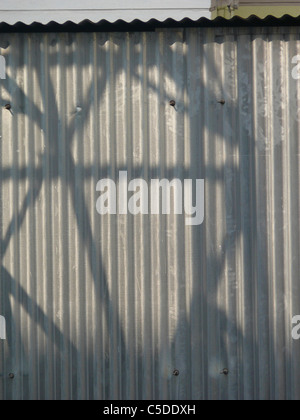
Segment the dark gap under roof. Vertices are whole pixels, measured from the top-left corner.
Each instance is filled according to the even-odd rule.
[[[253,15],[246,19],[236,16],[231,19],[226,19],[219,16],[213,20],[202,18],[196,21],[186,18],[180,21],[172,19],[168,19],[162,22],[151,18],[148,22],[143,22],[139,20],[134,20],[130,22],[119,20],[113,23],[104,20],[94,23],[88,20],[85,20],[78,24],[71,21],[68,21],[62,24],[52,21],[45,25],[37,22],[27,25],[21,22],[11,25],[4,22],[0,22],[0,33],[7,33],[50,32],[122,32],[145,31],[154,31],[159,28],[173,28],[221,27],[259,27],[300,26],[300,17],[293,17],[289,15],[285,15],[279,19],[272,16],[268,16],[263,19]]]

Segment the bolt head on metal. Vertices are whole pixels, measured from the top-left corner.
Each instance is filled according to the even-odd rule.
[[[11,105],[9,104],[7,104],[3,107],[7,110],[11,110]]]
[[[169,102],[170,106],[175,107],[176,103],[175,100],[172,100]]]
[[[175,369],[173,372],[174,377],[175,376],[179,376],[179,370]]]
[[[223,99],[219,100],[218,103],[222,104],[220,105],[225,105],[226,101]]]
[[[11,373],[8,375],[10,379],[14,379],[15,375],[12,373]]]
[[[225,375],[226,377],[229,373],[229,370],[226,368],[224,369],[219,373]]]

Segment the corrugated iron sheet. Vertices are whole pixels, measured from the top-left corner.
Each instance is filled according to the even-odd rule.
[[[157,31],[152,33],[100,33],[0,34],[1,53],[6,59],[7,80],[1,80],[0,145],[1,237],[0,315],[5,317],[7,340],[0,340],[0,399],[298,399],[300,394],[300,342],[292,340],[292,317],[300,313],[299,254],[299,119],[300,85],[292,76],[292,58],[300,53],[300,28],[196,28]],[[205,220],[201,226],[185,226],[184,216],[101,216],[96,212],[97,180],[108,177],[116,181],[120,170],[127,170],[129,178],[205,179]],[[170,100],[176,100],[176,109],[168,104]],[[227,376],[219,373],[224,369],[230,370]]]
[[[62,24],[52,21],[46,24],[35,22],[29,24],[19,21],[14,24],[9,24],[4,21],[0,21],[0,33],[60,33],[65,32],[69,33],[110,32],[149,32],[158,29],[191,28],[214,27],[214,28],[221,27],[283,27],[300,26],[300,17],[294,17],[286,14],[280,18],[275,17],[270,15],[264,18],[253,15],[247,18],[243,18],[239,16],[235,16],[229,19],[219,16],[214,19],[208,19],[204,17],[197,19],[184,18],[180,20],[169,18],[165,20],[151,19],[146,22],[139,19],[135,19],[129,22],[120,19],[112,23],[104,19],[98,21],[92,22],[86,19],[78,23],[70,20]]]
[[[115,0],[108,2],[105,0],[88,0],[83,3],[81,0],[43,0],[43,2],[34,0],[11,0],[8,2],[2,2],[0,6],[0,14],[3,21],[10,24],[21,22],[28,24],[35,22],[46,24],[52,21],[62,24],[70,20],[77,24],[86,19],[92,22],[97,22],[104,19],[110,22],[114,22],[121,19],[127,22],[131,22],[136,19],[146,22],[153,18],[162,21],[171,18],[176,20],[180,20],[187,17],[191,19],[198,19],[202,17],[210,18],[210,0],[185,0],[184,4],[181,0],[164,0],[163,2],[159,0]]]

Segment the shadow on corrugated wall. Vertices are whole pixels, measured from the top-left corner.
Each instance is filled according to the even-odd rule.
[[[2,221],[7,211],[12,219],[2,224],[1,256],[5,262],[1,272],[1,310],[9,325],[0,370],[4,371],[0,392],[2,399],[36,398],[79,399],[195,399],[294,398],[295,392],[283,301],[276,293],[286,287],[271,269],[280,269],[268,253],[271,248],[279,260],[284,252],[272,242],[275,238],[291,243],[292,239],[281,236],[285,215],[268,214],[270,193],[272,204],[282,202],[268,173],[273,164],[286,156],[281,143],[269,145],[281,134],[274,132],[270,141],[268,115],[260,111],[266,105],[265,86],[272,91],[262,67],[266,63],[265,46],[273,36],[206,29],[185,30],[145,34],[89,34],[9,35],[12,72],[3,86],[12,102],[11,116],[6,109],[2,114],[1,186],[10,184],[2,199]],[[102,219],[95,213],[96,181],[109,176],[116,181],[121,170],[127,170],[131,178],[205,179],[205,220],[202,226],[184,227],[184,216],[112,216]],[[270,218],[281,224],[270,238]],[[278,189],[285,189],[281,167]],[[10,145],[4,141],[6,130],[10,130]],[[45,142],[43,148],[39,143],[39,130]],[[176,99],[176,109],[168,105],[171,99]],[[23,195],[18,183],[27,186]],[[230,370],[227,376],[220,373],[224,368]],[[10,257],[4,257],[11,245]],[[21,128],[13,125],[17,118]],[[2,122],[11,117],[11,124]],[[14,371],[14,380],[7,376]]]

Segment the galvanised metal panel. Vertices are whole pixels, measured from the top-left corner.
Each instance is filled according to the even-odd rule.
[[[300,53],[300,29],[284,28],[219,28],[168,30],[145,33],[100,33],[0,34],[1,54],[6,58],[6,79],[1,81],[1,240],[0,314],[6,321],[6,340],[0,340],[0,399],[298,399],[300,394],[300,342],[292,340],[292,317],[300,313],[299,259],[299,119],[300,85],[292,76],[297,68],[292,59]],[[205,179],[205,219],[200,226],[186,226],[183,215],[99,215],[96,210],[97,182],[106,177],[118,182],[119,171],[128,171],[128,179]],[[176,100],[176,107],[170,106],[170,100]],[[229,375],[219,373],[228,368]]]
[[[210,20],[211,14],[210,12],[211,0],[186,0],[183,2],[180,0],[164,0],[163,2],[159,0],[111,0],[108,2],[105,0],[85,0],[85,2],[78,0],[37,0],[11,0],[7,3],[2,1],[0,5],[0,16],[1,22],[5,22],[12,25],[19,22],[29,25],[34,22],[45,24],[54,21],[62,24],[68,21],[79,23],[87,19],[92,22],[97,22],[104,20],[112,23],[121,20],[128,22],[132,22],[136,19],[146,22],[152,19],[158,19],[160,22],[170,18],[177,20],[181,20],[187,17],[194,20],[204,17]]]

